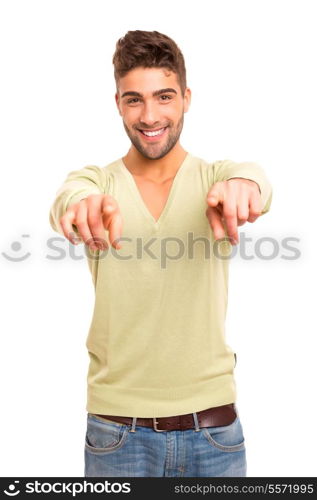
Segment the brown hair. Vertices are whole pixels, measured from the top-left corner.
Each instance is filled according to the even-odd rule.
[[[134,31],[129,31],[116,42],[116,49],[112,60],[114,67],[114,77],[118,88],[118,80],[123,77],[131,70],[137,67],[152,68],[150,67],[166,68],[176,73],[183,97],[186,89],[186,69],[183,55],[179,48],[173,40],[167,36],[157,31],[146,31],[136,30]]]

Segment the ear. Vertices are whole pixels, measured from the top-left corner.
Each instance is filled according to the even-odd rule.
[[[116,92],[115,97],[115,99],[117,107],[118,110],[120,115],[121,115],[120,104],[119,99],[118,92]]]
[[[187,112],[190,106],[191,100],[191,92],[190,88],[187,87],[185,90],[184,97],[184,112]]]

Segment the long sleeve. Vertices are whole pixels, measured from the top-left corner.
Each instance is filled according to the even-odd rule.
[[[49,219],[50,224],[54,231],[63,234],[59,221],[70,205],[76,203],[91,194],[103,194],[108,192],[108,177],[104,169],[93,165],[89,165],[81,169],[72,171],[69,173],[61,187],[57,191],[55,200],[50,208]],[[75,232],[77,232],[77,228],[73,226]]]
[[[210,173],[209,184],[210,186],[216,182],[228,180],[232,178],[243,178],[255,181],[258,185],[260,190],[262,203],[262,215],[268,212],[271,206],[273,190],[271,185],[262,167],[253,162],[243,162],[239,163],[228,159],[221,161],[217,161],[210,165]]]

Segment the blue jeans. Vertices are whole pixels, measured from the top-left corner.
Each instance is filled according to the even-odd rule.
[[[132,425],[110,422],[91,413],[87,413],[87,429],[85,439],[85,477],[234,477],[246,477],[246,452],[242,425],[235,405],[237,416],[234,422],[225,426],[199,428],[196,423],[196,428],[183,431],[179,430],[158,432],[152,428],[137,425],[137,421]]]

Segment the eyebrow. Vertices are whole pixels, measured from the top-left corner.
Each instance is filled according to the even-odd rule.
[[[177,94],[177,91],[175,89],[171,88],[164,88],[166,89],[161,89],[153,92],[152,95],[154,97],[165,93],[172,92],[176,94]],[[122,94],[121,97],[122,98],[126,96],[133,96],[138,97],[142,97],[144,96],[140,93],[135,91],[127,91]]]

